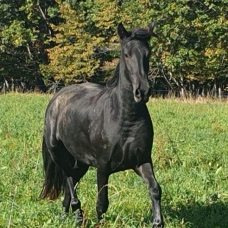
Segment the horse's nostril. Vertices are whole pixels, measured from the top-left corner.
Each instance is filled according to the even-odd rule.
[[[139,98],[141,97],[141,93],[140,89],[136,89],[135,94],[136,97]]]

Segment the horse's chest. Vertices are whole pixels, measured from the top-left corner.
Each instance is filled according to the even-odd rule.
[[[145,121],[134,122],[134,123],[129,122],[113,123],[108,126],[105,125],[105,120],[102,124],[97,121],[93,123],[93,126],[89,130],[89,138],[95,150],[96,156],[97,159],[103,161],[110,162],[111,166],[112,172],[133,168],[142,163],[142,160],[146,157],[150,157],[151,150],[152,134],[152,129],[149,121],[146,125]]]
[[[150,156],[151,148],[151,142],[149,142],[146,138],[140,140],[133,136],[131,136],[123,140],[119,140],[121,141],[117,144],[112,152],[111,161],[113,171],[116,171],[128,169],[133,169],[137,166],[143,163],[143,160],[149,156]]]

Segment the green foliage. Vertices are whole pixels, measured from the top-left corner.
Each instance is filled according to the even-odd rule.
[[[63,21],[64,22],[55,26],[53,24],[53,29],[55,32],[55,37],[52,38],[52,40],[56,45],[48,50],[50,62],[46,69],[51,72],[54,76],[56,80],[62,80],[68,83],[72,82],[85,81],[94,74],[96,70],[99,66],[99,61],[94,54],[97,47],[98,47],[102,44],[104,39],[100,37],[93,36],[87,31],[86,26],[85,13],[79,5],[76,10],[71,9],[70,5],[66,3],[60,4],[61,2],[59,0],[59,7]]]
[[[118,38],[116,34],[116,27],[119,22],[123,22],[128,29],[137,26],[147,26],[152,20],[156,21],[155,31],[159,38],[151,40],[152,51],[151,64],[164,66],[165,70],[176,79],[194,79],[201,81],[210,78],[227,78],[228,53],[227,12],[228,4],[227,0],[214,1],[210,0],[200,1],[186,1],[182,0],[153,2],[148,0],[139,0],[115,1],[109,0],[105,1],[99,0],[74,1],[70,0],[30,1],[10,1],[2,0],[0,7],[1,33],[0,54],[0,65],[1,77],[20,75],[33,77],[41,72],[46,77],[52,76],[57,79],[62,79],[67,83],[89,80],[98,82],[103,80],[102,71],[109,70],[113,60],[118,56],[119,50]]]
[[[201,2],[197,1],[183,1],[170,2],[165,2],[156,8],[153,12],[154,17],[158,19],[158,34],[162,41],[157,44],[158,61],[160,60],[175,77],[182,76],[180,77],[194,78],[199,80],[211,77],[222,77],[228,72],[224,67],[228,64],[227,39],[227,34],[226,30],[227,26],[226,11],[227,5],[227,1],[219,1],[219,4],[208,1]]]
[[[7,1],[2,0],[0,7],[1,32],[0,55],[0,69],[2,73],[0,77],[11,77],[16,78],[25,77],[33,79],[35,76],[40,75],[39,63],[47,62],[45,47],[48,47],[47,38],[50,34],[49,22],[52,19],[49,15],[49,20],[48,22],[46,12],[48,5],[54,7],[53,1],[48,1],[49,5],[45,3],[46,1]]]
[[[163,189],[162,204],[166,228],[173,228],[179,227],[188,228],[193,228],[197,227],[204,228],[226,227],[228,223],[227,212],[228,196],[227,165],[228,125],[227,121],[228,103],[211,101],[211,100],[182,102],[177,100],[153,100],[147,104],[153,120],[155,133],[153,152],[154,167],[156,176]],[[52,203],[38,198],[42,186],[43,180],[41,146],[44,112],[50,96],[23,94],[8,94],[1,96],[0,111],[1,124],[0,129],[0,152],[1,156],[0,163],[0,227],[58,227],[69,228],[74,226],[75,219],[71,213],[65,220],[60,221],[61,205],[61,198]],[[147,187],[132,170],[114,174],[110,177],[109,188],[110,207],[103,221],[103,227],[133,227],[142,228],[151,227],[151,206]],[[85,215],[86,220],[83,227],[94,227],[96,223],[96,215],[95,208],[97,192],[96,179],[96,170],[92,168],[83,178],[78,187],[78,193]]]

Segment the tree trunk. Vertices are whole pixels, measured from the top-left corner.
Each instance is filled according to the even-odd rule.
[[[222,97],[222,91],[221,86],[219,86],[218,91],[218,96],[220,100]]]

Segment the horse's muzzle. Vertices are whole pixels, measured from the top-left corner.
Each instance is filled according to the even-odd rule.
[[[146,103],[148,102],[150,93],[149,92],[150,90],[149,89],[146,91],[140,90],[138,87],[134,92],[134,99],[136,103],[142,102]]]

